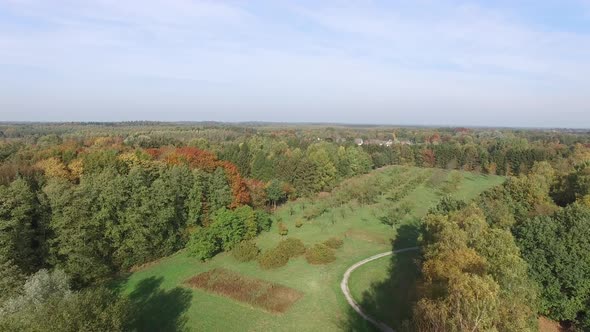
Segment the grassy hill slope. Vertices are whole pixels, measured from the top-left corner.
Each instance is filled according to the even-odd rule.
[[[125,293],[130,294],[132,301],[141,303],[143,308],[138,314],[137,326],[144,331],[168,330],[211,331],[337,331],[350,328],[369,329],[350,309],[339,289],[339,283],[345,270],[354,263],[371,255],[415,243],[419,219],[446,193],[467,200],[485,190],[502,182],[503,177],[478,175],[470,173],[398,166],[377,170],[371,173],[345,182],[330,194],[323,193],[312,199],[289,202],[278,209],[274,215],[289,228],[287,237],[300,238],[307,247],[336,236],[345,242],[336,252],[336,261],[326,265],[309,265],[303,257],[291,259],[286,266],[272,270],[261,270],[257,262],[239,263],[228,253],[221,253],[208,262],[201,262],[181,252],[156,262],[128,276],[119,285]],[[290,287],[305,294],[284,314],[273,314],[234,300],[183,286],[186,280],[198,274],[215,268],[223,268],[248,276]],[[371,263],[352,274],[350,287],[355,298],[369,306],[374,305],[371,310],[388,321],[387,309],[400,307],[400,302],[381,308],[373,297],[392,297],[387,287],[377,295],[370,287],[387,279],[392,263],[386,259]],[[276,245],[281,239],[275,222],[270,232],[261,234],[255,241],[263,251]],[[388,216],[387,212],[402,206],[407,213],[401,213],[393,226],[384,223]],[[394,263],[399,269],[412,270],[411,259],[403,259],[405,265]],[[359,200],[353,197],[362,192],[365,197]],[[296,221],[302,221],[302,228],[295,227]],[[404,318],[404,312],[394,319]]]

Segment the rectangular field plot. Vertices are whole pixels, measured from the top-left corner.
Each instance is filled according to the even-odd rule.
[[[259,279],[244,276],[232,271],[221,268],[215,268],[215,269],[199,274],[187,280],[185,283],[191,287],[201,289],[213,293],[231,298],[274,313],[283,313],[287,311],[293,303],[300,299],[304,294],[294,289]]]

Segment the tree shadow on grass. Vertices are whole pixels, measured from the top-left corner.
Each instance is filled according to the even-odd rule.
[[[360,299],[355,297],[356,301],[366,314],[394,329],[398,332],[412,331],[410,323],[414,304],[417,300],[416,283],[419,277],[419,260],[421,256],[420,251],[409,251],[389,256],[389,265],[386,279],[371,284],[370,288],[363,293]],[[392,243],[393,250],[417,246],[419,231],[418,224],[413,224],[402,225],[398,230],[398,235]],[[344,331],[379,331],[371,323],[366,321],[350,307],[345,318],[339,325]],[[362,266],[360,271],[353,272],[354,278],[362,278]]]
[[[409,222],[400,226],[397,229],[397,234],[395,239],[392,243],[392,250],[397,250],[412,247],[418,246],[418,240],[420,233],[420,222],[418,218],[414,218]]]
[[[186,323],[187,319],[184,314],[191,304],[192,294],[190,290],[178,287],[169,290],[161,289],[163,278],[150,277],[140,281],[133,292],[128,296],[133,306],[134,316],[133,326],[135,331],[186,331]]]

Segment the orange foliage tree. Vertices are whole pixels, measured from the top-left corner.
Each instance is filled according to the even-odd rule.
[[[221,167],[224,169],[230,184],[233,198],[231,206],[234,207],[250,203],[251,199],[247,184],[240,174],[236,166],[232,162],[218,160],[217,156],[212,152],[203,150],[193,147],[181,147],[183,148],[165,149],[147,149],[146,152],[153,158],[163,158],[166,163],[174,165],[183,164],[188,164],[191,168],[195,168],[203,170],[207,172],[213,172],[216,168]]]

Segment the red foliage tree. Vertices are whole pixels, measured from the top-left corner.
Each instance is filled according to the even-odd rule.
[[[152,159],[157,159],[162,155],[162,151],[161,149],[153,148],[147,148],[149,149],[145,149],[145,152],[150,155]]]
[[[430,167],[434,167],[435,165],[435,161],[436,161],[434,152],[430,149],[425,149],[423,150],[422,151],[422,157],[424,166]]]
[[[247,187],[246,183],[239,173],[237,167],[232,163],[228,161],[221,161],[221,165],[225,170],[229,180],[232,190],[233,198],[232,207],[234,207],[250,203],[250,194]]]

